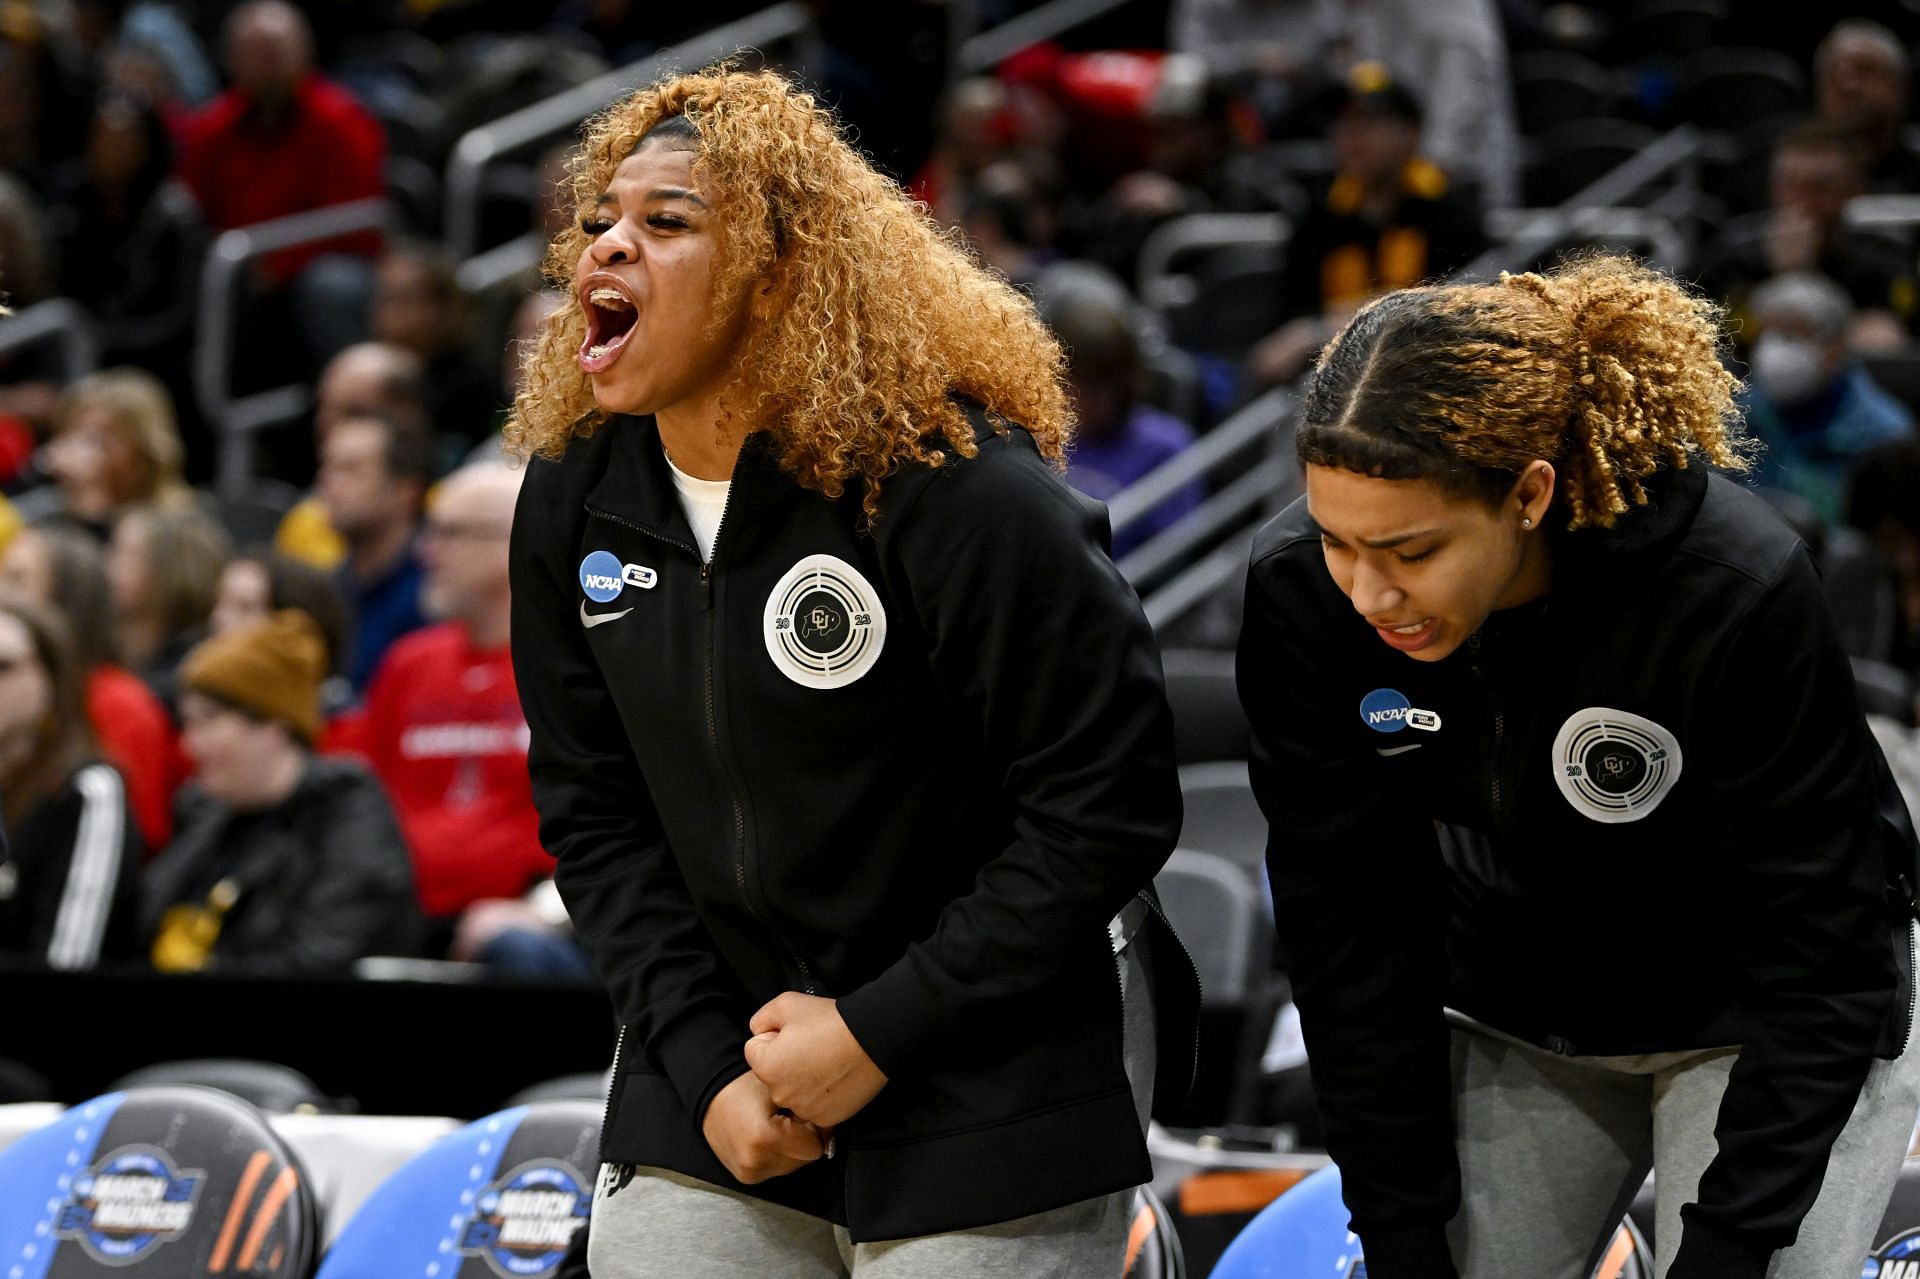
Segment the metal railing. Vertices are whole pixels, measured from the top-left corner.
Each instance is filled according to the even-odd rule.
[[[234,343],[242,308],[240,293],[246,267],[265,255],[358,232],[387,229],[395,218],[391,203],[382,197],[333,205],[224,232],[213,241],[202,269],[200,288],[200,329],[193,355],[194,390],[202,412],[216,433],[219,452],[215,482],[223,498],[241,498],[251,473],[255,436],[265,427],[298,418],[311,407],[311,390],[306,384],[289,384],[241,396],[233,395]]]
[[[60,354],[63,384],[68,384],[98,367],[99,345],[93,316],[84,306],[68,298],[56,298],[34,304],[0,321],[0,354],[46,343],[57,345]]]
[[[1532,260],[1567,237],[1570,219],[1585,207],[1616,208],[1629,205],[1633,197],[1655,183],[1672,178],[1682,193],[1698,192],[1700,166],[1708,139],[1696,128],[1684,124],[1671,130],[1555,207],[1534,211],[1502,240],[1460,271],[1466,278],[1488,278],[1516,264]],[[1651,207],[1652,212],[1666,212],[1668,206],[1657,200]]]
[[[1277,251],[1290,235],[1291,224],[1285,215],[1278,213],[1198,213],[1175,218],[1152,230],[1141,246],[1136,271],[1142,304],[1162,313],[1193,302],[1194,280],[1174,270],[1181,258],[1192,253],[1241,246],[1270,246]]]
[[[801,46],[795,66],[819,65],[813,14],[805,4],[788,0],[689,39],[473,129],[461,136],[453,147],[445,177],[446,244],[457,257],[469,260],[481,251],[479,227],[485,169],[503,157],[571,133],[585,119],[672,68],[692,69],[739,51],[790,40]]]
[[[1634,248],[1654,266],[1670,272],[1682,270],[1691,258],[1686,237],[1672,218],[1647,208],[1625,207],[1557,207],[1548,209],[1508,209],[1487,211],[1486,225],[1489,236],[1503,245],[1504,269],[1515,270],[1536,259],[1538,255],[1571,239],[1598,240]]]
[[[1299,476],[1289,439],[1298,401],[1292,389],[1274,388],[1248,404],[1196,442],[1116,495],[1107,508],[1115,536],[1138,524],[1167,499],[1197,480],[1226,480],[1199,506],[1125,555],[1118,563],[1119,571],[1143,593],[1147,617],[1159,629],[1206,599],[1244,565],[1250,531],[1265,515],[1299,491]],[[1243,465],[1250,453],[1259,459],[1228,479],[1235,465]]]
[[[966,36],[963,28],[977,23],[977,6],[971,3],[955,4],[949,27],[952,69],[965,76],[990,69],[1010,55],[1030,45],[1050,39],[1084,23],[1122,7],[1129,0],[1052,0],[985,32]]]

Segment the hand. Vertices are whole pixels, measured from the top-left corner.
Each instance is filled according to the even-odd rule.
[[[765,1084],[750,1072],[732,1081],[712,1098],[702,1122],[702,1132],[711,1149],[731,1174],[743,1184],[755,1184],[790,1173],[825,1155],[824,1137],[809,1124],[778,1111]]]
[[[841,1018],[834,1000],[789,991],[766,1004],[750,1020],[754,1036],[745,1046],[745,1057],[754,1075],[767,1086],[774,1105],[827,1130],[858,1114],[887,1083],[887,1077],[865,1052]]]
[[[516,930],[550,936],[554,931],[530,904],[520,899],[483,899],[468,905],[459,918],[447,958],[458,961],[473,961],[484,948],[506,932]]]

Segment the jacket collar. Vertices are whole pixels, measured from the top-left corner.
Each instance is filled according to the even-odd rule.
[[[1602,569],[1609,565],[1630,566],[1671,551],[1691,528],[1704,501],[1709,481],[1705,464],[1697,463],[1683,469],[1664,469],[1642,480],[1649,501],[1643,506],[1630,506],[1610,528],[1590,528],[1556,534],[1554,547],[1556,580],[1564,570]]]
[[[663,538],[692,548],[697,544],[678,497],[653,416],[615,416],[598,429],[608,435],[605,467],[584,500],[588,509],[630,523]],[[748,437],[734,470],[728,508],[729,516],[746,503],[756,487],[752,482],[759,471],[775,465],[771,437],[762,431]]]

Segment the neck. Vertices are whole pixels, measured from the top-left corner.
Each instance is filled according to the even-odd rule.
[[[1520,606],[1545,597],[1551,589],[1552,579],[1551,549],[1544,529],[1538,529],[1524,535],[1520,564],[1508,588],[1494,604],[1494,611]]]
[[[363,582],[375,579],[399,562],[411,541],[413,529],[410,522],[395,524],[378,529],[363,540],[352,545],[349,550],[349,563],[352,575]]]
[[[255,797],[257,802],[252,806],[261,809],[274,808],[285,802],[297,787],[304,772],[307,756],[303,749],[289,741],[279,756],[266,764],[261,786]]]
[[[477,651],[492,651],[506,647],[510,639],[510,604],[504,599],[484,607],[463,621],[470,647]]]
[[[731,479],[736,460],[750,431],[737,417],[723,423],[717,395],[655,414],[655,418],[663,447],[675,466],[695,478],[718,481]]]

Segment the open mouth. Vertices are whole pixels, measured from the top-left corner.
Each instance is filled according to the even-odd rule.
[[[596,284],[584,298],[589,330],[577,356],[578,365],[588,373],[602,372],[615,361],[632,333],[637,322],[637,309],[631,299],[620,289],[607,284]]]

